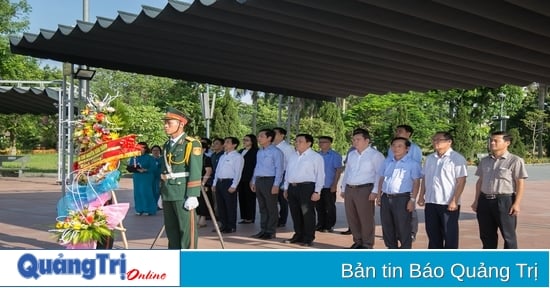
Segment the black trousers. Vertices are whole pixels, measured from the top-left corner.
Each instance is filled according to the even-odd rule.
[[[275,177],[257,177],[255,182],[256,190],[256,195],[257,197],[260,215],[260,222],[261,232],[270,234],[275,235],[277,226],[278,217],[277,204],[278,194],[272,194],[271,191],[274,185],[274,181]]]
[[[294,237],[304,242],[310,242],[314,240],[315,236],[315,213],[314,202],[310,200],[313,193],[314,193],[315,183],[311,182],[306,182],[295,185],[290,184],[288,188],[288,201],[291,215],[293,222],[295,234]]]
[[[238,187],[238,196],[239,200],[240,216],[242,220],[250,220],[253,222],[255,221],[256,211],[256,193],[250,189],[250,178],[245,181],[241,180]]]
[[[237,191],[230,193],[228,190],[231,186],[233,179],[222,179],[217,181],[216,188],[217,202],[218,212],[218,216],[224,230],[236,229],[237,215]]]
[[[196,210],[198,215],[208,217],[205,219],[210,219],[211,217],[206,202],[206,201],[201,192],[201,197],[197,198],[199,199],[199,205]],[[214,205],[214,199],[211,188],[210,186],[204,186],[205,191],[209,199],[209,202],[211,206],[214,211],[217,209]]]
[[[518,247],[517,239],[516,235],[517,217],[509,214],[509,210],[515,199],[515,197],[511,195],[510,196],[498,197],[494,199],[486,199],[482,193],[478,199],[477,214],[477,218],[479,226],[480,239],[481,239],[483,245],[483,249],[496,249],[498,246],[498,237],[497,230],[501,230],[500,231],[504,240],[504,249],[517,249]]]
[[[284,191],[285,190],[281,189],[279,190],[278,199],[279,209],[278,224],[281,225],[286,225],[287,220],[289,211],[289,205],[288,201],[284,197]]]
[[[407,205],[410,200],[410,194],[403,197],[388,197],[388,195],[383,193],[381,199],[380,215],[383,233],[384,242],[387,248],[392,249],[412,249],[412,242],[411,233],[412,227],[411,223],[412,219],[412,213],[407,210]]]
[[[317,214],[317,228],[324,229],[331,229],[335,226],[336,220],[336,193],[331,192],[329,188],[322,188],[319,201],[315,202],[315,206]]]
[[[459,228],[458,223],[460,212],[460,205],[456,211],[448,211],[448,205],[444,205],[429,203],[425,204],[425,226],[427,234],[429,240],[428,245],[428,249],[458,249],[459,241]]]

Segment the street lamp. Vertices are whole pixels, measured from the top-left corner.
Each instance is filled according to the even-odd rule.
[[[504,113],[504,101],[506,96],[507,95],[501,92],[497,94],[501,102],[500,109],[500,114],[498,118],[500,122],[500,131],[505,131],[506,127],[506,125],[505,121],[510,118],[508,117],[510,116],[503,115]]]

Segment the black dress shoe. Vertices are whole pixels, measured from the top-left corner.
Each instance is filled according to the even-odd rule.
[[[283,241],[283,243],[290,244],[292,244],[302,242],[300,239],[296,238],[292,237],[294,238],[287,239]]]
[[[254,222],[251,220],[241,220],[241,221],[237,223],[242,224],[250,224]]]
[[[340,234],[345,235],[351,235],[352,233],[350,229],[349,230],[349,227],[347,231],[340,232]]]
[[[234,228],[229,228],[231,229],[226,229],[221,232],[225,234],[231,233],[235,233],[236,231],[236,229]]]
[[[324,229],[320,226],[317,226],[315,230],[317,231],[321,231]]]
[[[303,242],[301,245],[301,246],[308,247],[312,247],[313,245],[313,241],[305,241],[307,242]]]
[[[361,249],[362,247],[363,246],[357,243],[355,243],[348,248],[349,249]]]
[[[262,231],[258,233],[250,236],[250,237],[255,238],[261,238],[263,237],[265,233]]]
[[[260,238],[261,239],[267,240],[276,238],[275,235],[275,234],[268,233],[264,233]]]
[[[283,223],[280,223],[276,226],[279,227],[284,227],[287,225]]]

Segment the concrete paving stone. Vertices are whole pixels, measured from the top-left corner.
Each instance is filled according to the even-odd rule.
[[[47,230],[52,228],[56,217],[56,204],[61,196],[61,187],[57,182],[55,177],[0,177],[0,249],[61,249]],[[517,229],[520,249],[550,249],[550,208],[550,194],[547,189],[550,185],[550,165],[529,165],[528,170],[531,177],[527,180],[525,196],[522,203]],[[337,224],[333,233],[325,233],[317,232],[313,247],[305,248],[299,245],[281,243],[285,239],[291,238],[293,234],[291,218],[285,227],[277,229],[277,239],[261,240],[248,237],[259,231],[259,221],[253,224],[238,224],[236,233],[226,234],[223,239],[225,249],[341,249],[349,247],[352,243],[352,235],[342,235],[338,232],[347,230],[347,226],[342,198],[337,201]],[[167,249],[167,240],[164,234],[152,245],[163,224],[162,211],[154,216],[134,216],[133,203],[132,182],[131,178],[122,178],[116,193],[119,202],[129,202],[131,207],[122,225],[127,229],[126,234],[129,249]],[[473,176],[476,167],[470,167],[468,180],[462,199],[460,223],[460,249],[481,249],[477,222],[470,206],[473,200],[475,182],[478,177]],[[216,233],[211,231],[214,226],[209,220],[206,227],[199,229],[199,249],[221,249],[222,245]],[[424,227],[423,210],[421,206],[418,210],[420,224],[417,239],[413,244],[413,249],[422,249],[427,247],[427,239]],[[378,210],[376,216],[376,249],[384,249]],[[118,231],[115,240],[115,248],[124,249],[121,235]],[[499,249],[503,245],[501,239]]]

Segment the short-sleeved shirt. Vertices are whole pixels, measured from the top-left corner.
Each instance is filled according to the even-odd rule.
[[[411,144],[411,146],[409,148],[407,155],[413,160],[417,161],[418,163],[422,163],[422,151],[418,145],[413,142],[409,140]],[[390,147],[388,150],[388,154],[386,158],[388,160],[390,160],[394,158],[394,156],[393,152]]]
[[[346,192],[346,185],[360,185],[370,183],[374,183],[373,193],[377,193],[379,176],[378,172],[385,159],[382,153],[381,153],[370,146],[360,153],[356,150],[350,151],[347,156],[346,169],[342,183],[342,191]]]
[[[414,180],[421,178],[421,167],[420,163],[413,159],[410,155],[407,155],[398,161],[394,158],[385,161],[379,173],[384,179],[382,187],[382,192],[392,194],[408,192],[412,192]]]
[[[337,152],[331,149],[329,149],[326,153],[319,151],[318,153],[323,157],[324,163],[324,167],[325,177],[324,184],[323,188],[329,188],[333,185],[334,177],[335,179],[336,170],[343,167],[342,162],[342,156]]]
[[[451,148],[440,158],[437,153],[430,154],[426,159],[422,172],[424,177],[425,193],[425,202],[428,203],[443,205],[448,205],[454,195],[456,188],[456,179],[467,176],[467,162],[463,156]],[[460,198],[459,200],[457,204],[460,204]]]
[[[482,177],[481,186],[481,192],[488,194],[510,194],[515,193],[516,179],[526,179],[528,176],[523,158],[507,152],[497,159],[492,155],[483,158],[478,165],[475,175]]]

